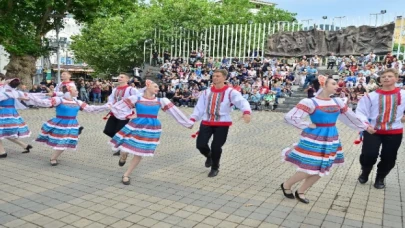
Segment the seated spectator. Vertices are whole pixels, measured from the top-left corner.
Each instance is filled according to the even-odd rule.
[[[174,94],[172,98],[174,104],[178,106],[180,106],[181,105],[180,100],[182,98],[182,94],[180,90],[181,89],[176,89]]]
[[[352,108],[353,111],[355,111],[357,107],[357,104],[359,100],[357,94],[354,92],[353,91],[350,95],[350,101]]]
[[[188,103],[190,102],[191,98],[191,92],[186,88],[184,88],[182,93],[180,101],[180,105],[184,107],[188,107]]]
[[[158,98],[162,98],[166,97],[167,91],[167,89],[165,85],[163,84],[159,86]]]
[[[372,92],[376,90],[377,88],[378,90],[378,86],[374,79],[371,79],[369,83],[368,82],[366,89],[367,87],[368,92]]]
[[[350,72],[350,75],[345,77],[345,83],[347,88],[353,88],[355,86],[357,79],[357,77],[352,74],[354,73]],[[343,76],[345,75],[344,73]]]
[[[197,101],[199,97],[201,92],[200,92],[197,84],[195,84],[192,91],[191,98],[191,105],[194,106],[195,106]]]
[[[242,90],[242,97],[246,99],[246,100],[250,100],[249,99],[250,94],[245,91],[247,90]]]

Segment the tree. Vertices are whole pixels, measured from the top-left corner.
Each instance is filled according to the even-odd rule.
[[[24,83],[30,83],[35,72],[35,64],[36,60],[39,56],[47,54],[49,49],[43,46],[42,39],[48,32],[55,29],[57,25],[63,28],[63,19],[68,13],[72,14],[78,23],[91,23],[95,18],[106,17],[113,15],[127,15],[138,7],[132,0],[31,0],[23,0],[19,1],[9,0],[0,0],[0,43],[10,55],[10,62],[5,68],[7,71],[6,77],[17,77],[22,79]]]
[[[145,17],[143,13],[137,13],[124,18],[119,16],[107,18],[101,18],[94,21],[91,26],[86,27],[82,30],[82,34],[78,36],[72,37],[73,41],[71,48],[74,50],[76,58],[84,61],[93,67],[97,72],[110,73],[116,73],[122,71],[127,71],[133,67],[137,63],[141,63],[143,58],[143,42],[147,39],[147,35],[151,34],[153,27],[149,27],[150,23]]]
[[[193,40],[200,43],[199,35],[212,25],[245,24],[251,21],[255,23],[268,23],[274,21],[293,21],[295,15],[286,11],[271,6],[262,8],[256,15],[249,11],[253,7],[248,0],[224,0],[222,4],[215,3],[209,0],[151,0],[149,5],[143,5],[126,17],[118,18],[103,18],[95,20],[91,23],[87,23],[80,36],[75,37],[72,46],[76,57],[88,63],[98,71],[103,71],[107,73],[116,73],[129,70],[135,65],[140,65],[143,61],[143,49],[144,41],[154,36],[155,29],[159,31],[160,37],[153,41],[158,43],[164,48],[170,49],[173,39],[180,37],[173,37],[173,33],[181,37],[182,41]]]

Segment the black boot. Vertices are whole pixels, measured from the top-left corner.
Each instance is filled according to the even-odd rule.
[[[218,175],[219,171],[218,169],[211,169],[210,174],[209,172],[208,177],[214,177]]]
[[[372,170],[369,170],[363,169],[362,172],[358,178],[358,181],[362,184],[364,184],[368,182],[369,175],[371,171]]]
[[[385,180],[384,182],[385,178],[383,177],[379,177],[378,174],[375,180],[374,187],[377,189],[384,189],[385,187]]]
[[[206,157],[205,166],[206,168],[210,168],[212,165],[212,160],[211,153],[209,153]]]

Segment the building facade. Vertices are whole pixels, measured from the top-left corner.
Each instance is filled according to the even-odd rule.
[[[399,44],[402,46],[405,45],[405,18],[401,17],[400,17],[396,19],[395,24],[394,41],[394,43]]]

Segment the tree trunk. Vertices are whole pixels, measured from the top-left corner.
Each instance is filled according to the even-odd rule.
[[[24,85],[31,86],[33,81],[33,77],[36,73],[36,62],[37,58],[33,56],[30,55],[18,56],[11,54],[10,55],[10,61],[7,66],[6,65],[4,69],[7,71],[6,76],[7,79],[14,78],[19,78],[22,82]]]

